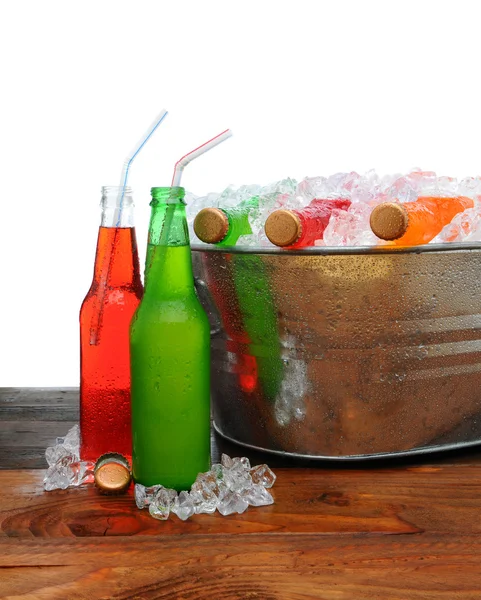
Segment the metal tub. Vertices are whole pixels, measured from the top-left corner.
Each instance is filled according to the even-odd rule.
[[[197,289],[212,323],[212,399],[214,424],[220,434],[240,444],[272,452],[314,458],[343,460],[425,452],[475,444],[481,442],[481,276],[481,244],[434,245],[400,250],[389,248],[318,248],[295,252],[192,246]]]

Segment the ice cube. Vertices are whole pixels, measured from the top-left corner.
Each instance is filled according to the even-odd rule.
[[[237,206],[244,201],[259,195],[262,191],[262,186],[255,184],[248,185],[243,185],[237,188],[234,186],[229,186],[219,195],[218,202],[218,206],[224,208],[232,208]]]
[[[369,203],[374,198],[381,193],[381,182],[378,175],[374,170],[370,170],[358,179],[355,186],[353,186],[351,194],[351,199],[353,203],[360,202]]]
[[[149,506],[149,512],[151,516],[159,520],[168,520],[170,512],[170,507],[163,504],[152,501]]]
[[[177,515],[180,519],[184,521],[191,517],[195,512],[194,503],[192,498],[190,494],[186,491],[181,491],[177,497],[171,509],[173,513]]]
[[[177,496],[177,491],[160,486],[159,488],[155,493],[149,505],[149,513],[155,518],[161,520],[167,520],[171,510],[175,504],[175,500]]]
[[[234,463],[233,459],[227,455],[226,454],[222,454],[221,458],[221,462],[222,466],[226,469],[230,469],[233,467]]]
[[[157,492],[162,486],[158,485],[147,487],[143,486],[142,484],[136,483],[134,490],[134,497],[138,508],[141,509],[145,508],[149,506],[154,497]]]
[[[71,428],[65,437],[57,437],[55,446],[48,447],[46,450],[45,455],[48,465],[52,466],[63,459],[68,456],[73,457],[71,462],[80,460],[79,453],[79,437],[80,433],[79,426],[77,425]]]
[[[276,476],[272,470],[265,464],[264,464],[253,467],[250,472],[251,477],[254,484],[258,484],[263,486],[266,488],[270,488],[275,484]]]
[[[433,239],[431,243],[465,242],[468,241],[479,241],[481,226],[481,214],[479,208],[471,208],[457,214],[450,223],[446,225],[440,233]]]
[[[225,482],[228,490],[236,492],[241,492],[246,489],[252,485],[252,479],[250,473],[242,469],[243,470],[230,469],[225,474]]]
[[[326,182],[327,190],[327,198],[338,197],[345,198],[350,197],[352,190],[357,184],[360,178],[359,174],[355,172],[348,173],[337,173],[328,177]]]
[[[224,476],[224,470],[222,464],[216,463],[215,463],[211,466],[211,469],[210,473],[211,473],[215,476],[217,480],[222,480]]]
[[[443,177],[438,177],[435,183],[435,195],[444,197],[445,196],[451,197],[456,196],[458,188],[458,184],[457,179],[452,177],[442,176]]]
[[[190,494],[193,502],[195,511],[197,514],[206,513],[212,513],[216,510],[219,500],[214,491],[207,487],[204,483],[196,482],[192,487]]]
[[[273,504],[274,500],[272,496],[268,490],[264,486],[259,484],[255,484],[246,490],[241,494],[243,499],[247,501],[250,506],[263,506]]]
[[[63,458],[69,455],[67,449],[62,445],[57,445],[47,448],[45,454],[46,459],[49,466],[53,466]]]
[[[70,429],[65,437],[58,437],[56,440],[56,445],[47,448],[45,454],[46,460],[49,466],[44,479],[44,490],[51,491],[55,489],[65,489],[68,487],[76,487],[85,483],[91,483],[93,480],[93,473],[94,463],[87,461],[80,461],[79,453],[80,437],[80,430],[78,424]]]
[[[175,490],[161,486],[158,486],[158,489],[155,491],[153,499],[157,504],[160,503],[164,504],[170,507],[172,506],[177,496],[177,492]]]
[[[307,177],[302,180],[298,185],[296,190],[296,194],[308,202],[315,198],[321,198],[326,197],[327,193],[326,177],[318,176],[320,177]]]
[[[95,463],[90,461],[77,461],[70,464],[70,486],[77,487],[85,483],[92,483],[94,480],[94,471]]]
[[[74,455],[64,455],[60,460],[48,468],[44,477],[44,489],[47,491],[52,491],[56,489],[66,489],[69,487],[77,487],[85,483],[93,482],[93,473],[94,463],[87,461],[78,461]]]
[[[462,196],[466,196],[478,201],[481,194],[481,177],[468,177],[459,182],[458,189],[458,194]]]
[[[239,467],[245,470],[249,471],[251,467],[249,459],[246,457],[237,457],[233,458],[233,468],[237,469]]]
[[[79,425],[74,425],[68,432],[64,439],[63,446],[66,448],[67,452],[75,456],[79,459],[80,458],[79,454],[80,438],[80,430]]]
[[[239,458],[241,457],[232,458],[224,454],[222,456],[223,476],[223,480],[227,488],[233,491],[240,492],[250,486],[252,482],[249,471],[250,467],[249,460],[245,457]]]
[[[248,502],[238,493],[233,491],[229,491],[223,498],[219,503],[218,509],[221,514],[225,516],[235,513],[242,514],[246,510],[248,506]]]
[[[323,240],[326,246],[345,246],[349,245],[349,234],[358,226],[359,220],[354,214],[337,209],[333,209],[329,222],[323,234]]]
[[[57,463],[47,469],[43,482],[44,484],[44,489],[47,491],[52,491],[58,489],[66,489],[70,486],[71,476],[70,469],[68,465],[64,467],[61,463]]]
[[[397,201],[401,203],[408,202],[413,202],[417,200],[418,194],[417,187],[409,177],[401,177],[394,181],[387,191],[388,201]]]
[[[195,483],[201,483],[209,489],[214,490],[217,486],[217,476],[213,473],[209,471],[209,472],[202,473],[198,474],[197,478]],[[194,486],[191,487],[194,489]]]
[[[134,498],[138,509],[143,509],[150,504],[150,497],[148,500],[146,493],[146,487],[141,484],[136,483],[134,489]]]

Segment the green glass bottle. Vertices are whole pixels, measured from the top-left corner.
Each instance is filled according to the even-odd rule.
[[[231,208],[206,208],[199,211],[194,221],[194,230],[199,239],[207,243],[216,244],[220,246],[235,246],[239,238],[244,235],[248,235],[252,234],[252,230],[248,218],[251,211],[258,208],[260,200],[258,196],[254,196],[240,203],[237,207]]]
[[[131,387],[133,447],[132,462],[134,480],[146,486],[158,484],[181,491],[189,489],[199,473],[210,469],[210,324],[195,292],[183,187],[171,188],[152,188],[151,214],[146,265],[144,296],[132,320],[130,331]]]

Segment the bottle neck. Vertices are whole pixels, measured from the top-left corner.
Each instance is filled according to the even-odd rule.
[[[152,209],[149,226],[148,245],[175,246],[179,246],[190,245],[186,215],[184,198],[185,192],[184,188],[176,187],[171,188],[151,188],[152,200],[150,204]]]
[[[189,237],[184,200],[184,188],[152,188],[152,199],[151,204],[152,210],[149,228],[148,244],[145,273],[146,294],[164,298],[188,295],[193,292],[194,287]]]
[[[101,226],[99,230],[93,280],[93,288],[103,284],[111,288],[131,288],[142,291],[138,252],[135,229],[131,227],[119,228]]]
[[[101,226],[111,228],[120,227],[125,228],[134,226],[134,205],[132,195],[132,191],[130,187],[112,186],[104,186],[102,189],[101,207],[102,211],[101,218]]]
[[[220,243],[220,245],[228,246],[236,244],[239,238],[244,235],[249,235],[253,233],[249,221],[249,215],[251,211],[257,209],[259,205],[259,197],[252,197],[251,199],[245,200],[236,207],[226,209],[222,209],[227,216],[229,223],[228,233]]]

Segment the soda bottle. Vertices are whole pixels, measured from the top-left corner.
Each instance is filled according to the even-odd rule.
[[[125,188],[120,221],[117,226],[118,215],[116,211],[119,195],[119,187],[103,187],[101,204],[102,214],[98,237],[93,280],[90,288],[82,304],[80,312],[80,358],[81,370],[80,393],[80,419],[81,439],[80,452],[82,460],[96,461],[103,453],[116,452],[130,458],[131,454],[130,379],[129,360],[129,324],[142,296],[142,287],[135,230],[133,224],[133,202],[130,188]]]
[[[370,225],[374,234],[381,239],[394,241],[394,245],[409,246],[428,243],[459,213],[474,206],[474,201],[468,197],[419,197],[417,201],[400,204],[388,202],[380,204],[373,209],[370,218]]]
[[[132,320],[130,333],[133,449],[132,459],[134,480],[146,486],[158,484],[178,490],[190,489],[198,473],[208,470],[210,465],[210,324],[195,292],[183,187],[151,188],[152,195],[144,296]]]
[[[290,210],[282,209],[272,212],[267,219],[265,225],[265,232],[270,241],[277,246],[292,248],[290,249],[312,246],[316,240],[322,239],[324,231],[329,222],[333,209],[347,210],[351,204],[350,199],[335,198],[337,199],[313,199],[309,206],[301,210]]]
[[[250,211],[254,209],[258,208],[260,200],[257,195],[240,203],[237,207],[231,208],[217,208],[211,207],[203,209],[196,215],[194,222],[194,230],[196,234],[202,241],[223,246],[234,246],[242,235],[248,235],[252,234],[252,230],[248,218]]]

